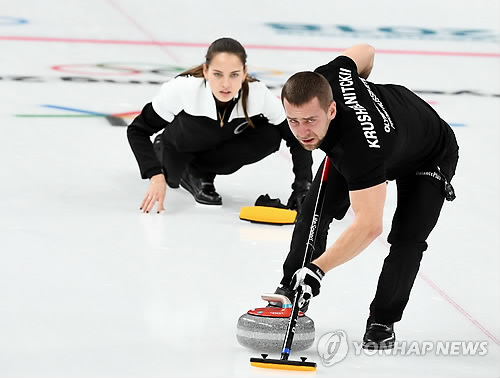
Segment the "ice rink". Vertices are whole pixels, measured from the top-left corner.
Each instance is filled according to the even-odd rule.
[[[500,377],[500,4],[497,0],[457,1],[269,1],[235,2],[99,0],[2,1],[0,8],[0,217],[0,377],[275,377],[294,376],[375,377]],[[229,176],[217,176],[215,183],[224,205],[216,208],[200,205],[184,189],[168,189],[164,214],[143,214],[138,210],[148,184],[140,179],[138,167],[127,141],[125,125],[156,95],[161,83],[202,62],[209,43],[223,35],[238,39],[247,48],[249,71],[278,94],[282,84],[295,71],[310,70],[329,61],[352,44],[369,42],[378,50],[370,82],[403,84],[421,95],[453,126],[460,146],[460,159],[454,183],[458,199],[445,203],[439,222],[432,234],[403,320],[395,325],[397,340],[412,343],[486,345],[487,353],[467,353],[460,348],[444,353],[429,352],[388,355],[359,354],[352,346],[344,360],[327,368],[315,346],[323,334],[343,330],[351,344],[362,340],[368,309],[388,246],[385,242],[395,204],[395,183],[389,185],[384,234],[355,260],[329,272],[323,281],[322,294],[313,301],[308,314],[316,322],[316,342],[307,352],[292,353],[292,358],[307,356],[319,365],[316,373],[282,372],[251,367],[248,359],[259,355],[238,345],[235,334],[238,317],[251,308],[265,305],[259,294],[274,290],[281,279],[281,265],[288,251],[293,226],[269,226],[243,222],[238,218],[240,207],[252,205],[261,193],[287,200],[292,182],[291,159],[284,142],[280,151]],[[353,219],[350,211],[344,220],[333,224],[328,239],[332,243]],[[324,154],[314,151],[314,168],[318,166]]]

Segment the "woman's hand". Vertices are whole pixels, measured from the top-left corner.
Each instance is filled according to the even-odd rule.
[[[164,210],[164,202],[166,190],[166,182],[164,174],[159,174],[151,177],[149,186],[145,197],[142,203],[140,208],[143,212],[147,213],[151,212],[154,206],[158,201],[157,214]]]

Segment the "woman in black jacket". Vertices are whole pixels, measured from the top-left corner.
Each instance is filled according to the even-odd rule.
[[[282,139],[286,141],[292,155],[295,178],[287,205],[290,209],[297,209],[309,187],[312,180],[311,166],[312,160],[311,153],[302,148],[289,129],[281,103],[276,96],[272,95],[266,86],[247,74],[246,53],[240,42],[230,38],[222,38],[213,42],[208,49],[204,63],[179,75],[174,79],[162,85],[159,93],[151,103],[146,104],[141,113],[130,125],[127,130],[128,139],[139,166],[142,179],[150,179],[149,187],[141,205],[142,212],[150,212],[157,202],[157,212],[162,212],[167,183],[172,189],[181,186],[190,192],[198,203],[212,205],[221,205],[223,201],[213,185],[216,174],[231,174],[245,165],[254,163],[278,150]],[[161,134],[157,135],[153,144],[150,137],[163,130]]]

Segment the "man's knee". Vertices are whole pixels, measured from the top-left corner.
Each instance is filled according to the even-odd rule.
[[[427,241],[420,241],[408,239],[398,239],[397,236],[389,234],[388,241],[391,245],[390,252],[386,259],[389,261],[402,258],[405,259],[414,259],[421,260],[423,252],[427,250],[428,246]]]

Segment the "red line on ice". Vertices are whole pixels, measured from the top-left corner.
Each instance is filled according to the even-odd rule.
[[[500,346],[500,340],[496,337],[483,326],[475,319],[462,307],[445,292],[435,283],[431,279],[421,272],[418,272],[418,276],[423,280],[442,297],[458,311],[463,315],[469,320],[489,338],[496,344]],[[385,246],[390,248],[390,244],[386,241],[384,237],[379,236],[377,240]]]
[[[95,44],[131,45],[150,46],[163,46],[180,47],[205,48],[209,46],[209,43],[165,41],[152,41],[130,40],[91,39],[77,38],[40,37],[26,36],[0,36],[0,40],[11,41],[38,42],[80,43]],[[409,55],[449,56],[472,57],[495,58],[500,58],[500,53],[492,52],[471,52],[449,51],[402,50],[386,49],[377,49],[377,53],[382,54]],[[342,52],[345,48],[325,47],[303,46],[270,45],[250,44],[246,44],[245,48],[250,49],[273,50],[296,51],[331,52]]]

